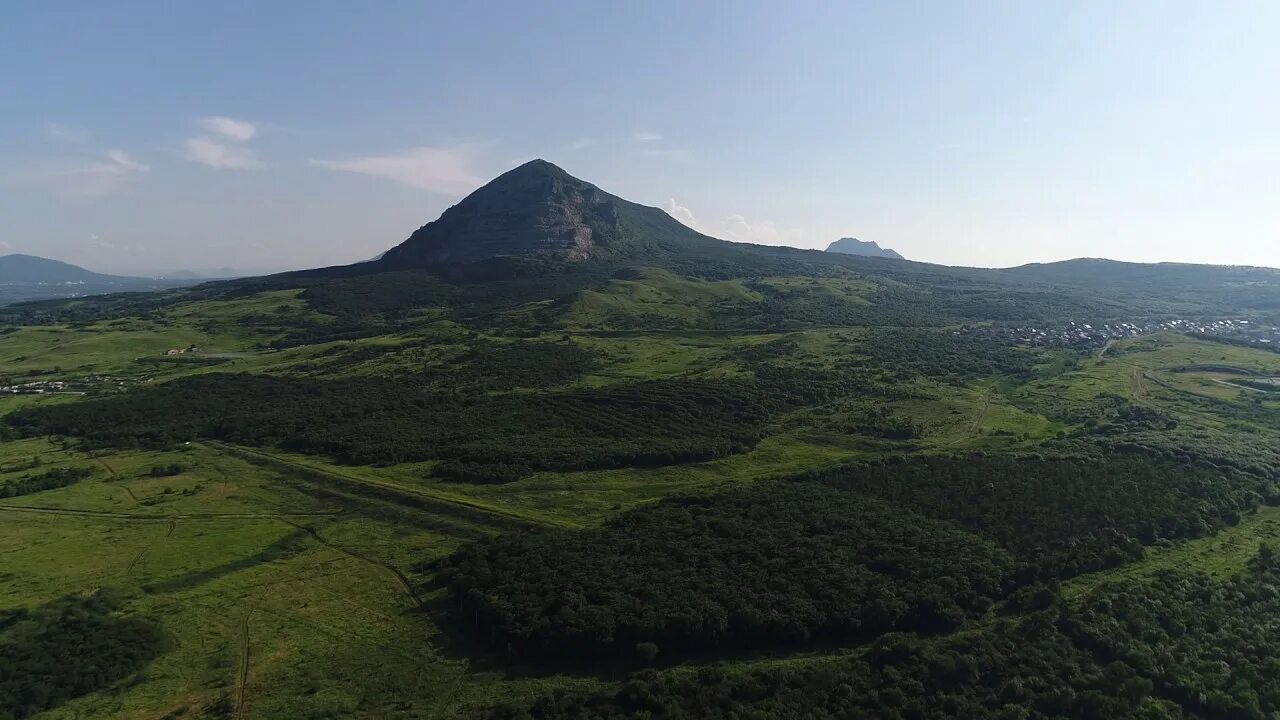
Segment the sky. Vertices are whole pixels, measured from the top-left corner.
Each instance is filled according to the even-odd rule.
[[[0,251],[44,255],[105,272],[143,274],[227,268],[254,272],[347,263],[375,257],[493,176],[538,156],[619,196],[664,209],[703,232],[724,239],[819,248],[844,235],[877,241],[912,259],[956,265],[1005,266],[1078,257],[1280,266],[1280,2],[1090,2],[777,2],[688,0],[513,2],[149,2],[64,1],[7,4],[0,27]]]

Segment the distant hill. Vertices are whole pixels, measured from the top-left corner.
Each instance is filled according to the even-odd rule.
[[[0,283],[74,283],[106,281],[110,276],[99,274],[71,264],[55,260],[24,254],[11,254],[0,257]]]
[[[894,250],[880,247],[875,241],[863,241],[855,238],[845,237],[833,242],[826,248],[826,252],[873,257],[880,257],[900,260],[905,258]]]
[[[160,279],[109,275],[91,271],[73,264],[26,254],[11,254],[0,257],[0,303],[102,294],[107,293],[152,291],[192,284],[196,279],[173,277]]]

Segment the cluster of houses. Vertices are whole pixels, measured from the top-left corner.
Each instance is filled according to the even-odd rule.
[[[1174,319],[1141,323],[1126,322],[1112,323],[1087,323],[1071,321],[1064,325],[1036,327],[1026,326],[999,328],[974,328],[973,331],[1001,336],[1005,340],[1024,345],[1086,349],[1100,347],[1111,341],[1156,332],[1171,332],[1229,338],[1254,344],[1280,346],[1280,328],[1245,320],[1228,319],[1218,320],[1192,320]]]
[[[38,381],[19,384],[0,386],[0,394],[22,395],[29,394],[84,394],[83,391],[74,390],[69,382],[62,381]]]
[[[185,348],[172,348],[167,350],[164,354],[166,356],[176,356],[185,354],[198,352],[199,348],[193,344]]]

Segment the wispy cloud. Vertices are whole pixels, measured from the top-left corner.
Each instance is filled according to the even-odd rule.
[[[16,181],[20,184],[44,186],[61,193],[75,197],[90,198],[111,195],[123,190],[135,179],[150,170],[150,166],[136,159],[128,153],[119,149],[111,149],[100,158],[81,165],[68,168],[39,171],[17,177]]]
[[[580,151],[599,143],[595,138],[587,137],[582,137],[570,142],[569,149],[573,151]]]
[[[663,140],[663,135],[649,131],[640,131],[633,134],[633,139],[638,142],[649,143],[659,142]]]
[[[681,205],[674,198],[669,200],[663,207],[666,212],[674,218],[689,227],[696,230],[700,229],[695,216],[689,208]]]
[[[740,242],[774,245],[789,245],[798,246],[803,244],[804,232],[798,228],[786,228],[771,220],[760,220],[750,221],[740,213],[727,215],[717,221],[700,222],[691,209],[681,204],[674,199],[670,199],[663,205],[663,209],[674,218],[689,227],[709,236]]]
[[[484,183],[485,178],[476,168],[475,145],[460,145],[451,147],[415,147],[394,154],[359,156],[338,160],[311,160],[313,165],[330,169],[382,178],[415,188],[448,195],[464,194]]]
[[[136,172],[146,172],[150,170],[150,166],[141,163],[132,158],[129,154],[122,150],[116,149],[112,149],[107,152],[107,157],[109,161],[109,166],[113,172],[121,173]]]
[[[58,123],[50,123],[45,126],[45,134],[47,138],[56,142],[68,144],[86,144],[89,140],[89,133],[85,130]]]
[[[250,148],[223,143],[207,136],[199,136],[186,140],[186,159],[219,169],[255,169],[263,166]]]
[[[186,159],[219,169],[254,169],[262,167],[263,163],[258,159],[253,149],[245,145],[257,135],[257,128],[253,123],[221,116],[203,118],[200,125],[209,133],[186,139]]]
[[[257,133],[256,126],[251,123],[222,116],[202,118],[201,125],[208,131],[222,136],[236,142],[245,142],[254,138]]]
[[[771,245],[798,245],[802,243],[804,232],[798,228],[785,228],[770,220],[759,220],[749,221],[741,214],[732,214],[724,217],[719,224],[720,233],[716,236],[731,240]]]

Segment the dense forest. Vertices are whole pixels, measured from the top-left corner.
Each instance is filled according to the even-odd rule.
[[[1263,501],[1260,478],[1232,469],[1150,455],[1116,455],[1097,458],[925,457],[812,474],[811,480],[766,483],[709,495],[674,498],[621,515],[599,530],[523,532],[467,546],[441,565],[463,619],[507,655],[534,658],[627,658],[637,651],[675,653],[870,639],[891,631],[937,632],[950,629],[1008,598],[1010,610],[1035,609],[1061,580],[1141,558],[1144,546],[1206,535],[1236,522]]]
[[[1148,581],[1103,586],[1077,609],[1058,601],[1020,621],[1002,620],[987,630],[934,640],[899,634],[884,635],[866,650],[845,658],[817,659],[798,665],[736,671],[710,665],[693,670],[637,672],[617,690],[581,695],[555,691],[525,703],[507,704],[484,714],[491,720],[609,720],[640,717],[720,718],[729,717],[760,719],[782,717],[938,720],[961,717],[1098,720],[1121,718],[1214,720],[1228,718],[1264,720],[1280,710],[1280,667],[1273,653],[1280,610],[1280,571],[1274,550],[1265,545],[1246,573],[1220,582],[1202,574],[1168,572]]]
[[[407,379],[353,378],[322,380],[243,374],[206,374],[107,398],[16,411],[4,417],[7,423],[26,435],[75,435],[91,447],[163,447],[202,438],[322,454],[350,463],[389,463],[433,459],[452,459],[474,463],[563,470],[657,465],[706,460],[746,450],[759,441],[774,402],[754,383],[730,381],[662,380],[541,394],[460,396],[436,391]]]
[[[935,377],[956,383],[994,376],[1005,376],[1025,380],[1030,377],[1036,357],[1027,350],[952,331],[872,329],[852,348],[863,360],[854,367],[861,365],[881,370],[894,380],[904,381],[919,376]]]
[[[942,523],[849,492],[814,483],[767,483],[725,493],[672,499],[622,515],[599,530],[526,532],[466,546],[444,564],[442,571],[456,597],[461,618],[511,656],[546,659],[628,658],[660,652],[671,655],[700,650],[800,646],[814,642],[862,640],[893,630],[942,632],[986,611],[1013,588],[1014,559],[992,543]]]
[[[159,627],[145,620],[120,615],[120,599],[108,593],[101,592],[86,596],[69,596],[31,610],[0,610],[0,720],[16,720],[29,717],[79,696],[104,688],[140,670],[164,649],[166,641]]]
[[[1119,565],[1140,557],[1143,545],[1209,535],[1240,520],[1241,516],[1264,502],[1277,500],[1271,479],[1201,461],[1149,453],[1106,453],[1090,457],[1019,457],[997,456],[895,458],[885,462],[817,473],[810,476],[933,518],[958,523],[1006,548],[1025,564],[1024,573],[1045,579],[1065,579],[1080,573]]]

